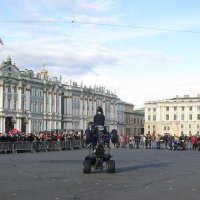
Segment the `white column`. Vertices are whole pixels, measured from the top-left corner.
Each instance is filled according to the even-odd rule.
[[[47,93],[45,91],[44,94],[44,98],[43,111],[45,113],[47,113],[47,105],[46,107],[47,95],[46,97]]]
[[[84,111],[85,109],[85,116],[88,117],[87,102],[87,99],[84,100],[85,107]]]
[[[48,124],[47,129],[49,132],[52,128],[52,123],[50,119],[47,124]]]
[[[0,97],[1,95],[0,102],[0,110],[4,109],[3,108],[3,84],[0,84]]]
[[[114,103],[111,103],[111,109],[110,114],[111,112],[110,117],[113,121],[114,117]]]
[[[72,115],[72,97],[71,95],[69,99],[70,101],[70,115]]]
[[[4,108],[8,108],[8,96],[6,94],[4,101]]]
[[[31,119],[28,119],[28,123],[26,127],[26,129],[27,133],[31,133],[32,132],[31,129]]]
[[[57,96],[56,93],[53,93],[54,103],[54,108],[53,112],[56,113],[57,102],[56,99],[57,101],[56,96]]]
[[[16,129],[21,131],[21,118],[16,118],[16,124],[15,122],[14,126]]]
[[[58,113],[61,114],[61,95],[59,94],[58,107]]]
[[[61,121],[59,121],[58,124],[58,128],[61,129]]]
[[[5,133],[5,117],[2,117],[1,119],[0,117],[1,121],[1,130],[0,128],[1,133]]]
[[[105,98],[102,103],[103,103],[102,106],[103,112],[106,112],[105,107]]]
[[[66,100],[67,106],[67,115],[71,114],[70,113],[70,103],[69,98],[68,96]]]
[[[48,99],[49,103],[49,107],[48,112],[51,113],[52,111],[52,93],[49,93],[49,98]]]
[[[92,116],[92,103],[93,103],[91,98],[89,98],[89,116]]]
[[[46,130],[46,116],[43,121],[43,130]]]
[[[4,133],[3,130],[3,119],[4,119],[1,115],[0,120],[0,133]],[[5,124],[4,125],[5,127]]]
[[[80,116],[83,116],[83,98],[80,98]]]
[[[30,92],[31,92],[29,88],[27,91],[26,89],[26,110],[31,110],[30,105],[30,100],[31,102],[30,96]]]
[[[66,116],[67,112],[67,100],[65,96],[64,97],[64,113]]]
[[[22,110],[21,109],[22,95],[21,97],[22,93],[21,89],[22,89],[19,85],[18,90],[18,110]]]
[[[97,104],[96,99],[94,99],[93,106],[93,115],[97,114],[96,113],[97,108]]]

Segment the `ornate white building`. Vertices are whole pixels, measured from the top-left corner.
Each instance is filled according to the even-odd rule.
[[[39,73],[35,75],[32,70],[19,71],[19,68],[14,64],[12,62],[10,57],[8,57],[7,61],[3,61],[0,67],[0,132],[7,132],[11,129],[15,128],[20,131],[29,133],[32,132],[36,132],[44,130],[56,129],[61,127],[62,114],[61,113],[61,104],[62,86],[60,82],[52,80],[48,80],[47,71],[44,69]]]
[[[8,132],[14,128],[23,132],[30,133],[35,133],[41,131],[56,129],[66,129],[85,130],[96,112],[97,106],[102,106],[106,119],[106,124],[110,130],[115,129],[122,130],[122,125],[124,125],[124,117],[125,107],[122,102],[118,97],[118,96],[103,87],[95,87],[93,88],[79,85],[75,82],[67,83],[61,83],[61,80],[56,77],[49,79],[47,70],[43,67],[40,73],[35,74],[32,70],[28,70],[20,71],[18,67],[14,64],[12,62],[9,56],[5,62],[4,60],[0,66],[0,133]]]
[[[62,118],[63,123],[61,129],[81,129],[85,130],[88,126],[88,123],[92,121],[93,117],[96,112],[97,106],[101,106],[103,108],[104,114],[106,118],[106,124],[111,130],[117,128],[117,103],[119,98],[108,90],[106,92],[104,87],[97,87],[93,88],[89,87],[90,88],[79,86],[75,81],[71,84],[63,84],[63,92],[62,101],[63,107],[62,105],[63,111],[62,109],[63,116],[62,114],[63,120]]]

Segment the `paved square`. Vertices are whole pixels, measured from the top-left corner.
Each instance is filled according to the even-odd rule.
[[[106,171],[94,171],[90,174],[82,174],[83,167],[82,163],[85,156],[88,152],[87,150],[82,150],[55,152],[27,153],[19,154],[0,154],[0,200],[65,200],[96,200],[117,199],[130,200],[134,199],[141,200],[161,200],[178,199],[182,200],[186,199],[190,199],[194,200],[199,199],[200,189],[200,174],[199,170],[200,162],[200,152],[196,151],[180,151],[158,150],[144,150],[122,149],[112,149],[113,158],[116,163],[116,174],[107,174]]]

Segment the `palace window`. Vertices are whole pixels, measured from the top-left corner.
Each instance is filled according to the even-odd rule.
[[[14,99],[14,110],[18,109],[17,108],[17,101],[18,100]]]
[[[174,120],[177,120],[177,116],[178,115],[174,114]]]
[[[34,111],[37,112],[37,102],[35,102],[35,106]]]
[[[7,107],[10,111],[11,105],[11,99],[8,99],[8,107]]]
[[[23,112],[24,111],[25,103],[24,105],[24,100],[22,100],[21,108]]]
[[[177,107],[175,105],[174,110],[175,111],[177,111]]]
[[[185,128],[184,127],[183,123],[182,125],[181,123],[181,129]]]
[[[184,133],[185,132],[181,131],[181,135],[184,135]]]

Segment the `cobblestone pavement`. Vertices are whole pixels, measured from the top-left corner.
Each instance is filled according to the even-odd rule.
[[[199,199],[200,191],[200,152],[196,151],[180,151],[158,150],[144,150],[122,149],[112,149],[113,158],[116,163],[116,174],[107,174],[105,170],[101,171],[94,171],[90,174],[82,174],[83,167],[82,163],[85,156],[88,152],[87,150],[82,150],[55,152],[30,153],[14,154],[0,154],[0,200],[105,200],[109,199],[136,200],[169,200],[174,199],[179,200],[190,199],[194,200]]]

